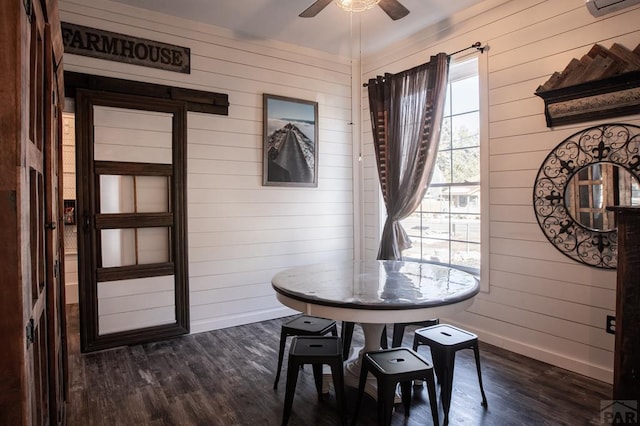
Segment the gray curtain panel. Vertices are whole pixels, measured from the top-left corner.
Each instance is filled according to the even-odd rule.
[[[426,191],[430,181],[438,148],[448,78],[449,56],[443,53],[431,57],[430,62],[396,74],[387,74],[368,81],[368,90],[374,145],[381,188],[387,212],[387,216],[382,235],[377,258],[383,260],[401,260],[403,250],[412,246],[409,238],[399,221],[410,215],[419,205]]]

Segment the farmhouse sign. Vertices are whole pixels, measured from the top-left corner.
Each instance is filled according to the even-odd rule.
[[[61,23],[64,51],[68,53],[143,66],[190,74],[190,49],[170,44],[150,40],[63,22]]]

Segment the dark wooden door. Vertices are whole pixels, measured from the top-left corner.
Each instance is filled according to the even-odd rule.
[[[46,97],[45,109],[44,171],[45,193],[45,253],[47,316],[48,336],[50,336],[48,344],[49,388],[50,420],[52,424],[64,424],[64,403],[66,399],[67,383],[66,323],[65,312],[64,271],[62,266],[64,257],[63,247],[62,194],[62,120],[63,100],[61,82],[55,70],[56,58],[54,54],[51,24],[47,23],[45,27],[45,81],[46,91],[51,95]]]
[[[65,361],[63,285],[56,263],[60,259],[59,208],[59,183],[58,179],[59,141],[57,110],[62,97],[58,90],[62,48],[56,0],[0,2],[0,46],[5,60],[0,61],[0,73],[3,77],[0,108],[0,132],[2,139],[2,154],[0,158],[0,242],[0,324],[3,346],[0,362],[0,424],[22,424],[45,425],[64,423],[64,413],[66,373],[63,367]]]
[[[187,333],[189,329],[186,254],[185,176],[186,107],[185,103],[119,94],[79,90],[76,95],[77,175],[77,192],[80,221],[78,228],[80,274],[79,278],[82,351],[88,351],[160,339]]]

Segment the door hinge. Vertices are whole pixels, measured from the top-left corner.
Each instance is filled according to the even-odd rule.
[[[59,267],[59,262],[57,259],[54,263],[53,275],[55,279],[56,278],[58,277]]]
[[[49,222],[51,223],[46,223],[45,226],[46,229],[50,229],[52,230],[56,229],[56,223],[54,222]]]
[[[26,331],[27,347],[34,342],[35,334],[35,329],[34,320],[30,318],[29,322],[26,327]]]

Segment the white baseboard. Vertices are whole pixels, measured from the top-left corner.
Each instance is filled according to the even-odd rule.
[[[523,342],[511,339],[489,332],[485,330],[476,328],[468,324],[461,323],[447,319],[446,322],[472,332],[477,335],[480,341],[532,358],[540,361],[577,373],[611,384],[613,383],[613,370],[589,363],[578,359],[570,358],[564,355],[536,347]]]
[[[272,309],[214,318],[196,321],[192,321],[190,325],[190,330],[191,334],[226,328],[235,326],[242,325],[298,314],[300,312],[284,307]]]
[[[79,298],[78,285],[77,283],[67,283],[65,286],[65,303],[68,304],[76,304],[79,302]]]

